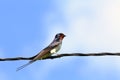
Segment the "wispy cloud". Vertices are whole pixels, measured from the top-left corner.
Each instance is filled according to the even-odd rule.
[[[50,28],[50,35],[52,35],[58,32],[64,32],[67,36],[65,40],[64,40],[62,52],[118,52],[120,51],[119,47],[120,43],[119,44],[120,39],[120,35],[119,37],[120,31],[120,3],[118,0],[114,0],[108,1],[109,0],[96,1],[90,0],[92,1],[84,2],[80,1],[76,0],[78,1],[69,1],[65,4],[61,6],[60,5],[57,7],[61,7],[61,13],[65,18],[67,24],[68,22],[68,25],[66,27],[57,25],[54,25],[57,27],[51,27],[55,24],[51,24],[49,30]],[[100,65],[104,65],[105,67],[103,68],[107,69],[110,65],[111,67],[120,66],[120,64],[116,62],[120,59],[118,58],[112,57],[110,58],[97,58],[96,60],[103,60],[101,61],[100,61],[98,67],[97,65],[93,68],[102,68]],[[88,58],[89,60],[89,64],[87,68],[97,63],[93,58]],[[48,38],[48,42],[50,38]],[[115,60],[116,64],[114,62]],[[116,67],[118,69],[120,68],[118,67],[118,68]],[[113,66],[114,64],[115,66]]]
[[[119,7],[120,3],[118,0],[110,0],[112,1],[107,0],[103,0],[99,1],[91,0],[84,1],[76,0],[67,0],[63,5],[62,2],[57,2],[56,0],[56,5],[55,7],[59,10],[57,11],[51,11],[44,15],[44,21],[43,21],[45,25],[50,26],[46,30],[48,34],[48,36],[44,44],[44,45],[48,45],[53,39],[55,34],[61,32],[65,33],[68,36],[64,39],[62,48],[59,53],[70,52],[99,52],[104,51],[115,52],[120,51],[119,48],[120,42],[119,44],[120,39],[120,35],[119,37],[120,31],[120,5]],[[109,59],[105,57],[101,58],[95,57],[88,58],[88,59],[86,68],[84,65],[84,70],[83,72],[90,70],[94,68],[94,69],[98,69],[98,68],[102,69],[104,68],[108,70],[111,68],[111,67],[120,66],[120,65],[118,62],[120,59],[118,58],[113,57],[109,58]],[[47,75],[48,76],[51,71],[51,69],[58,68],[59,68],[59,64],[56,59],[56,61],[44,61],[44,63],[41,61],[39,65],[37,64],[37,68],[39,67],[38,71],[31,71],[34,69],[31,69],[28,67],[32,76],[38,79],[45,79]],[[68,58],[63,60],[70,61],[76,58]],[[64,23],[63,24],[61,19],[60,21],[59,18],[61,16],[65,18],[62,18]],[[116,67],[116,69],[120,70],[119,67]],[[101,65],[104,65],[104,67],[101,67]],[[59,17],[58,13],[58,11],[60,15]],[[35,69],[36,67],[31,67]],[[100,64],[95,64],[98,63]]]

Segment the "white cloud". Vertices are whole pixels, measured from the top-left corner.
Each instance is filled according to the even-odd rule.
[[[51,41],[56,33],[61,32],[65,33],[68,36],[64,39],[62,48],[60,52],[58,53],[67,52],[104,52],[102,51],[109,52],[115,52],[120,51],[119,47],[120,43],[120,35],[119,37],[120,31],[120,4],[119,0],[110,0],[112,1],[107,0],[103,0],[99,1],[91,0],[87,2],[77,1],[79,0],[73,1],[67,1],[67,3],[62,5],[60,5],[56,6],[60,9],[61,7],[61,14],[65,17],[66,23],[68,23],[67,27],[64,27],[64,25],[53,23],[50,24],[48,39],[46,41],[47,46]],[[88,56],[88,65],[87,68],[89,69],[92,67],[95,66],[93,67],[97,69],[99,68],[103,69],[104,68],[108,70],[112,67],[114,67],[119,70],[120,63],[117,62],[120,60],[118,56],[118,58],[114,57],[109,58],[109,59],[105,57],[100,58],[96,57],[95,56],[93,60],[93,57],[89,58]],[[44,66],[43,64],[43,73],[45,69],[46,70],[48,71],[44,73],[48,73],[49,72],[51,68],[55,68],[58,63],[56,61],[55,63],[51,63],[49,66],[47,62]],[[73,59],[74,58],[68,58],[69,61]],[[84,9],[86,10],[84,13]],[[100,66],[103,65],[103,67]],[[55,14],[54,11],[53,13]],[[85,13],[88,12],[87,14]],[[48,17],[50,18],[49,15]],[[60,4],[59,2],[58,4]],[[84,14],[81,14],[82,13]],[[50,22],[50,19],[49,20]],[[96,62],[97,61],[99,62]],[[97,63],[99,64],[96,64]]]
[[[70,5],[63,11],[67,11],[65,15],[69,17],[71,17],[67,19],[71,19],[69,21],[69,30],[68,28],[65,32],[69,34],[67,35],[71,37],[66,38],[69,40],[65,42],[69,45],[68,47],[72,46],[71,47],[70,49],[75,48],[79,46],[80,47],[81,45],[84,46],[85,50],[87,48],[89,48],[91,52],[92,49],[92,52],[97,51],[115,51],[113,52],[119,51],[119,46],[120,36],[119,38],[120,30],[120,8],[120,3],[116,2],[118,1],[110,0],[112,1],[103,1],[103,5],[102,3],[101,6],[97,0],[94,4],[96,3],[100,5],[98,5],[91,5],[92,3],[87,3],[91,8],[88,10],[95,10],[94,13],[96,18],[91,19],[85,17],[89,15],[87,15],[82,17],[79,15],[75,16],[77,12],[78,14],[81,6],[77,5],[80,3],[78,2],[74,2],[69,3]],[[74,6],[74,11],[71,10],[71,6]],[[72,5],[75,4],[76,4],[76,6]],[[71,14],[73,15],[68,15]],[[64,7],[66,7],[65,5]],[[91,16],[90,14],[89,16]],[[89,53],[89,50],[88,51]]]
[[[65,19],[68,24],[67,29],[64,30],[64,28],[59,30],[59,25],[56,25],[56,29],[55,27],[52,28],[52,32],[56,32],[54,33],[61,31],[65,33],[66,33],[67,36],[65,40],[64,39],[63,47],[61,48],[65,49],[61,51],[66,52],[103,52],[116,52],[120,51],[119,47],[120,47],[120,10],[120,1],[118,0],[110,0],[112,1],[107,0],[97,1],[91,0],[89,4],[89,2],[74,1],[70,0],[72,1],[67,1],[69,2],[65,5],[62,5],[61,9],[62,13],[65,17]],[[113,65],[111,61],[110,60],[117,61],[120,59],[118,57],[117,59],[114,57],[109,60],[106,59],[107,58],[103,58],[99,60],[104,60],[99,63],[99,66],[95,66],[98,67],[100,67],[100,65],[103,65],[107,67],[109,66],[107,65],[111,66]],[[89,14],[89,13],[83,16],[81,16],[80,11],[82,8],[84,8],[82,9],[88,8],[88,12],[92,12]],[[94,59],[90,58],[89,65],[93,65],[97,62],[94,61]],[[118,63],[114,65],[119,66],[120,66],[119,62]],[[106,65],[102,62],[107,62],[108,64]],[[109,65],[109,61],[110,63]]]

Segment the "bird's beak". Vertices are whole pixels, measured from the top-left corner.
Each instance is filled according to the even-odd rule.
[[[66,35],[63,36],[66,37]]]

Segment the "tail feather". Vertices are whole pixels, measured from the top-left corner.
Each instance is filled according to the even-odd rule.
[[[16,71],[18,71],[22,69],[31,64],[36,61],[34,60],[33,60],[29,62],[28,63],[23,65],[19,67],[18,67]]]

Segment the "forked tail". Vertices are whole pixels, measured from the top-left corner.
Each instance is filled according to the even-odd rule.
[[[22,69],[31,64],[36,61],[34,60],[33,60],[29,62],[28,63],[23,65],[19,67],[18,67],[16,71],[18,71]]]

